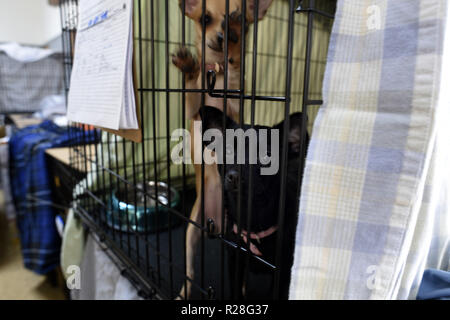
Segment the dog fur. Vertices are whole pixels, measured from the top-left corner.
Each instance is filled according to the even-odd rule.
[[[281,174],[281,169],[274,175],[261,175],[261,168],[263,164],[259,161],[255,164],[249,166],[249,145],[248,140],[245,146],[245,164],[239,164],[234,163],[226,165],[223,184],[225,189],[225,205],[228,225],[226,234],[228,238],[244,247],[252,244],[262,258],[275,265],[278,230],[260,239],[256,237],[248,242],[249,234],[257,235],[277,226],[281,186],[280,182]],[[287,299],[290,280],[290,272],[293,262],[299,195],[301,181],[299,172],[301,159],[306,156],[306,152],[300,153],[301,149],[306,150],[310,139],[306,133],[301,144],[302,121],[303,113],[294,113],[289,117],[288,146],[288,158],[284,218],[284,223],[281,247],[280,284],[279,299]],[[245,265],[245,254],[230,247],[229,254],[229,259],[231,275],[232,292],[238,292],[239,298],[243,298],[243,290],[237,290],[234,286],[234,276],[238,277],[239,289],[245,289],[248,285],[244,276],[247,266],[254,274],[263,273],[273,276],[273,270],[251,257],[248,266]],[[241,127],[229,117],[226,122],[226,128],[223,128],[223,113],[217,109],[209,107],[203,107],[200,112],[204,125],[204,130],[217,129],[225,133],[225,129],[237,129]],[[280,160],[283,151],[282,140],[284,128],[284,121],[270,128],[263,126],[254,126],[255,129],[279,130],[279,154]],[[241,201],[240,226],[247,237],[239,236],[237,230],[233,230],[238,224],[238,182],[241,182]],[[249,201],[249,175],[251,169],[253,180],[253,196]],[[236,143],[227,140],[227,148],[234,148],[235,158],[237,153]],[[272,150],[270,145],[274,143],[269,134],[267,150]],[[265,296],[273,297],[273,281],[270,289]],[[248,225],[248,208],[251,208],[251,226]],[[241,126],[244,131],[250,128],[249,124]],[[236,271],[236,259],[239,266]],[[218,164],[220,171],[223,165]],[[247,294],[246,298],[253,298]],[[238,173],[240,168],[241,177]],[[259,142],[259,132],[257,138]]]
[[[224,61],[226,1],[218,0],[206,0],[205,14],[203,14],[202,0],[180,0],[180,8],[184,4],[184,9],[186,16],[195,22],[196,40],[196,57],[186,48],[180,48],[172,57],[172,61],[177,68],[184,73],[186,81],[186,89],[202,89],[202,63],[204,54],[205,66],[205,72],[219,66],[222,71],[226,63],[228,67],[228,77],[225,81],[223,71],[217,74],[215,89],[223,89],[226,80],[228,89],[238,89],[240,85],[240,56],[242,41],[247,29],[241,31],[242,21],[242,0],[229,0],[228,61]],[[205,195],[204,202],[205,219],[213,219],[216,227],[216,232],[221,232],[221,212],[222,204],[221,181],[216,165],[204,165],[204,191]],[[181,289],[179,296],[187,298],[191,295],[192,282],[194,278],[194,253],[201,234],[198,229],[189,223],[186,232],[186,276],[190,279],[186,283],[186,287]],[[201,196],[202,192],[201,165],[195,164],[196,188],[197,196],[189,218],[194,222],[201,223]],[[186,114],[189,119],[200,120],[198,112],[202,104],[200,93],[186,93]],[[239,118],[239,104],[237,100],[227,99],[227,115],[234,119]],[[245,24],[252,23],[254,19],[255,0],[247,0]],[[210,97],[206,93],[204,104],[223,110],[224,106],[223,99]],[[259,0],[258,19],[262,19],[273,0]],[[191,121],[190,131],[191,135],[191,153],[195,154],[195,150],[202,147],[195,144],[193,137],[201,132],[194,133],[193,121]],[[202,52],[202,45],[203,23],[205,23],[205,52]]]

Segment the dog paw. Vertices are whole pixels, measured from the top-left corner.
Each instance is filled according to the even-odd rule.
[[[185,73],[191,77],[194,77],[199,71],[199,65],[196,58],[194,56],[186,47],[180,47],[175,54],[172,54],[172,61],[174,65],[184,73]]]
[[[242,21],[242,15],[240,11],[239,10],[235,10],[230,14],[229,23],[232,26],[236,26],[241,27]]]
[[[240,34],[241,36],[242,22],[243,16],[239,10],[236,10],[231,13],[230,12],[228,23],[229,28],[228,31],[228,39],[232,42],[234,43],[238,43],[239,39]],[[224,19],[222,23],[222,29],[225,35],[226,23],[226,19]],[[245,31],[243,32],[247,32],[248,26],[248,24],[246,20],[245,23]]]

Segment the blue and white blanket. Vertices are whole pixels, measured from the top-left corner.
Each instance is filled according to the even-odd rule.
[[[11,189],[17,213],[17,224],[19,231],[22,253],[25,267],[39,274],[45,274],[52,270],[59,265],[61,243],[61,239],[56,228],[55,219],[56,214],[52,205],[53,200],[51,189],[51,178],[48,169],[45,152],[48,148],[69,146],[74,144],[77,129],[73,128],[70,134],[68,129],[59,127],[50,121],[46,121],[39,125],[30,126],[20,130],[13,134],[9,142],[10,150],[11,182]]]
[[[450,178],[450,96],[446,87],[450,85],[450,59],[444,53],[450,54],[450,33],[446,0],[338,0],[337,13],[332,33],[324,84],[324,104],[315,123],[306,164],[303,183],[290,295],[292,299],[415,299],[424,270],[430,268],[449,270],[450,232],[449,182]]]

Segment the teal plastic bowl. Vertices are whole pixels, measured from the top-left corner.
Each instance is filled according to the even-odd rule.
[[[169,203],[169,189],[167,184],[159,181],[157,185],[158,193],[158,212],[157,214],[155,196],[156,184],[153,180],[147,183],[147,196],[139,189],[143,190],[143,183],[138,184],[138,191],[130,187],[127,191],[123,190],[118,192],[114,190],[110,198],[109,209],[106,216],[108,225],[116,230],[124,232],[137,232],[141,233],[148,232],[153,232],[167,228],[177,224],[181,221],[174,215],[169,219],[170,214],[168,209]],[[180,198],[179,192],[172,188],[170,190],[171,198],[170,208],[174,208],[179,204]]]

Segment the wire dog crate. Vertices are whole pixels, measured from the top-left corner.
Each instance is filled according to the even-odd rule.
[[[136,0],[134,8],[134,45],[137,87],[143,137],[142,143],[132,142],[107,132],[91,130],[80,124],[73,124],[69,129],[78,143],[71,151],[71,165],[88,174],[86,178],[78,183],[74,191],[74,207],[76,214],[111,252],[123,272],[138,289],[141,296],[150,299],[167,299],[184,298],[207,299],[254,298],[256,292],[278,299],[280,295],[280,281],[281,237],[283,233],[288,155],[284,151],[280,161],[280,196],[276,237],[276,258],[270,261],[254,254],[250,248],[251,241],[235,241],[229,237],[225,227],[218,234],[213,227],[219,222],[205,217],[204,200],[208,195],[202,178],[201,197],[201,219],[194,221],[189,218],[196,197],[194,169],[190,165],[172,163],[169,152],[176,141],[171,141],[171,131],[180,128],[189,129],[189,121],[186,114],[187,94],[195,92],[204,97],[209,96],[223,98],[225,107],[227,100],[238,100],[240,125],[246,123],[253,127],[258,124],[271,126],[287,118],[295,111],[303,111],[301,136],[306,137],[319,107],[322,103],[321,88],[336,1],[317,0],[313,1],[275,0],[265,17],[248,27],[248,37],[242,37],[239,89],[214,88],[214,71],[205,72],[205,58],[201,63],[202,88],[190,89],[186,87],[186,78],[172,65],[171,56],[179,47],[196,48],[192,22],[184,14],[184,1]],[[60,5],[63,30],[63,41],[66,90],[70,88],[70,78],[77,21],[77,0],[62,0]],[[186,271],[188,259],[186,233],[189,225],[200,233],[199,244],[194,256],[194,278],[189,277]],[[226,0],[225,6],[223,51],[227,62],[229,41],[230,1]],[[255,274],[247,267],[240,269],[241,262],[248,266],[249,262],[264,265],[269,272]],[[254,196],[252,189],[252,174],[250,174],[249,196],[251,201],[265,201]],[[205,50],[206,23],[203,18],[201,48]],[[304,160],[303,155],[299,161],[298,196]],[[222,225],[225,225],[226,205],[222,200]],[[189,282],[192,289],[190,296],[182,290]],[[208,0],[200,0],[204,17]],[[307,145],[302,142],[299,153],[305,155]],[[242,30],[247,28],[245,19],[240,19]],[[241,221],[237,221],[238,235],[242,230]],[[237,260],[230,260],[230,252],[235,252]],[[241,290],[241,278],[245,278],[245,290]],[[287,146],[288,138],[285,133],[282,142]],[[89,145],[88,141],[99,141],[95,146]],[[238,212],[246,210],[240,202]],[[85,128],[82,133],[70,128]],[[242,0],[241,8],[246,8],[246,0]],[[224,179],[225,168],[218,173]],[[204,178],[204,163],[200,176]],[[269,282],[267,289],[260,286]],[[225,66],[225,78],[229,71]],[[226,191],[222,185],[222,197]]]

